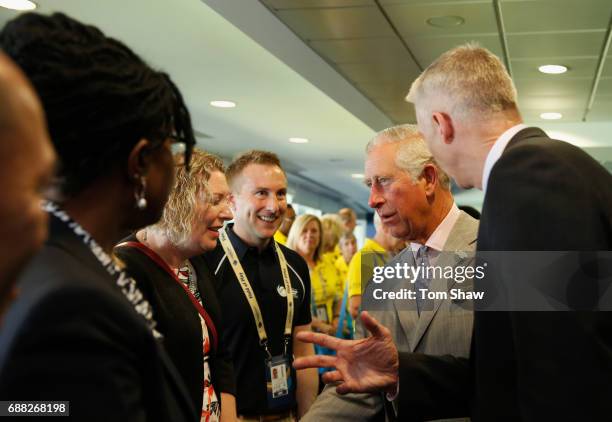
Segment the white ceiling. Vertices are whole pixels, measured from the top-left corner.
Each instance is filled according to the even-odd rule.
[[[199,146],[227,157],[253,147],[278,152],[286,168],[299,179],[328,187],[327,195],[339,201],[366,209],[367,190],[349,175],[363,171],[363,147],[378,129],[411,120],[412,108],[401,100],[420,68],[428,65],[438,54],[456,44],[475,39],[502,56],[503,52],[491,0],[218,0],[47,0],[38,0],[40,13],[62,11],[82,21],[97,25],[106,33],[122,40],[154,66],[169,72],[185,96],[197,130],[212,137],[199,139]],[[519,92],[519,97],[527,122],[538,125],[584,148],[603,162],[612,161],[612,66],[606,66],[587,123],[581,121],[612,10],[611,0],[501,0],[510,59]],[[445,33],[424,24],[426,18],[450,14],[464,16],[467,24]],[[550,77],[535,71],[542,58],[571,66],[568,74]],[[542,124],[537,115],[553,106],[565,114],[563,122]],[[212,109],[210,100],[227,99],[238,102],[237,109]],[[468,192],[459,194],[460,202],[478,204],[482,196]],[[18,13],[0,9],[0,25]],[[288,137],[309,137],[309,144],[289,144]],[[399,34],[394,33],[388,22],[393,23]],[[389,15],[386,21],[380,10]]]
[[[329,188],[330,195],[340,202],[359,203],[365,209],[367,191],[360,180],[351,179],[351,173],[362,172],[364,146],[375,132],[365,121],[381,127],[391,124],[390,120],[296,37],[262,5],[254,0],[225,0],[241,9],[246,17],[260,12],[269,21],[256,23],[283,40],[290,53],[307,64],[315,76],[333,88],[341,100],[351,102],[357,114],[361,113],[363,120],[359,118],[241,31],[200,0],[107,0],[103,1],[65,0],[39,1],[37,11],[43,13],[62,11],[84,22],[95,24],[107,34],[122,40],[152,65],[168,72],[184,94],[196,129],[208,135],[211,139],[199,139],[199,146],[227,157],[251,148],[271,150],[279,154],[286,168],[293,173],[311,179]],[[228,99],[239,103],[235,109],[221,109],[210,107],[209,102],[216,99]],[[0,25],[19,13],[0,8]],[[305,137],[311,140],[309,144],[290,144],[288,137]]]

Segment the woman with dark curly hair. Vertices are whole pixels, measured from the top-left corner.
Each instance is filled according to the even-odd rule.
[[[19,282],[20,295],[7,314],[0,339],[0,396],[5,400],[68,400],[70,417],[79,421],[196,421],[196,412],[188,399],[185,387],[162,345],[152,309],[135,282],[125,273],[112,256],[113,245],[132,230],[152,224],[159,219],[173,184],[176,163],[171,149],[178,144],[185,153],[179,164],[188,165],[194,138],[189,115],[179,91],[166,74],[153,70],[121,42],[107,37],[97,28],[83,24],[62,14],[47,16],[27,12],[10,21],[0,33],[0,46],[22,69],[40,95],[47,118],[51,139],[60,159],[60,166],[50,199],[44,206],[50,217],[49,239],[27,268]]]

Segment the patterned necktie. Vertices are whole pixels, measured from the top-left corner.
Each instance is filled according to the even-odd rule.
[[[419,274],[415,282],[416,294],[416,301],[418,314],[420,315],[423,310],[432,310],[432,305],[429,300],[422,298],[423,290],[428,290],[430,281],[426,276],[426,272],[429,265],[429,259],[427,254],[428,248],[427,246],[422,246],[417,250],[416,265],[421,268]]]

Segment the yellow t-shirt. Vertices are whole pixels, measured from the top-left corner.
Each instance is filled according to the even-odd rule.
[[[314,316],[326,322],[331,324],[334,315],[333,311],[334,307],[334,303],[338,300],[342,283],[340,276],[333,260],[331,260],[329,255],[324,255],[310,272],[312,294],[316,310]]]
[[[367,238],[363,247],[354,255],[349,264],[347,277],[349,285],[349,297],[362,294],[363,287],[362,284],[362,276],[366,283],[372,276],[374,266],[384,266],[390,257],[385,249],[372,239]]]
[[[283,234],[280,230],[277,230],[274,235],[274,238],[277,243],[284,245],[286,245],[287,240],[287,236]]]
[[[342,255],[335,260],[335,266],[338,271],[340,279],[342,283],[341,294],[343,295],[346,285],[348,270],[348,265]]]

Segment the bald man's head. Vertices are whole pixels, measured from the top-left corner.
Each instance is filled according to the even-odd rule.
[[[51,179],[55,161],[55,153],[49,138],[41,104],[31,85],[17,66],[0,52],[0,177],[3,199],[0,203],[0,288],[0,306],[6,303],[11,294],[19,272],[44,241],[47,233],[47,215],[41,208],[42,192]]]

